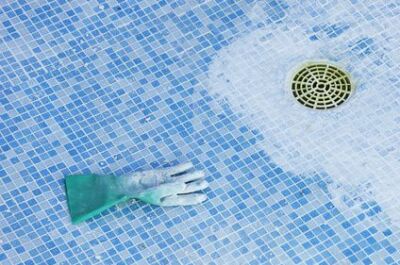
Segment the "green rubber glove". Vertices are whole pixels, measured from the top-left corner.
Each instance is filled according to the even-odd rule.
[[[208,183],[204,179],[204,173],[201,171],[193,171],[193,163],[184,163],[171,168],[139,172],[126,176],[104,176],[92,174],[86,175],[74,175],[65,177],[68,206],[71,214],[72,222],[74,224],[82,222],[121,202],[134,198],[153,205],[164,206],[181,206],[192,205],[200,203],[207,199],[206,195],[198,192],[208,187]]]

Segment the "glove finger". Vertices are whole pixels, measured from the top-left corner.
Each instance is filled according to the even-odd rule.
[[[161,197],[162,198],[169,196],[173,196],[184,191],[186,187],[186,184],[182,182],[176,182],[172,183],[169,183],[163,184],[159,186],[151,188],[138,195],[137,198],[138,199],[147,203],[153,204],[156,205],[160,205],[161,201]]]
[[[160,206],[185,206],[198,204],[203,202],[207,200],[207,196],[204,194],[199,193],[196,193],[192,194],[178,195],[166,197],[161,200]]]
[[[209,185],[207,181],[203,180],[199,180],[186,184],[186,187],[183,193],[186,193],[184,194],[200,191],[207,188]]]
[[[180,180],[178,181],[184,182],[188,182],[198,180],[204,178],[205,174],[203,171],[194,171],[196,172],[188,173],[175,177]]]
[[[176,195],[176,194],[184,192],[186,188],[187,184],[186,184],[183,182],[174,182],[170,183],[166,183],[161,185],[154,189],[158,190],[158,194],[160,195],[160,198],[166,197],[167,196]]]
[[[183,173],[193,168],[194,167],[192,163],[193,162],[186,162],[188,163],[183,163],[173,167],[166,169],[166,170],[170,176]]]

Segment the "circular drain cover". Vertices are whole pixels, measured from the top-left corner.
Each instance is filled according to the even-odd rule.
[[[336,66],[326,63],[311,63],[313,64],[308,64],[296,72],[292,80],[291,86],[292,92],[297,101],[307,107],[315,109],[328,109],[336,107],[345,102],[351,94],[353,87],[348,74]]]

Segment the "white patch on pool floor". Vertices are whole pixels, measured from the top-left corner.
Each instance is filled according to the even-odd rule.
[[[365,202],[376,201],[394,224],[400,225],[400,142],[400,93],[398,67],[400,59],[395,50],[400,42],[400,34],[395,25],[399,25],[399,21],[394,18],[381,18],[382,24],[376,26],[376,20],[370,22],[361,15],[352,17],[351,8],[345,6],[338,16],[328,15],[325,24],[341,23],[349,26],[344,32],[333,37],[320,34],[317,40],[310,40],[310,30],[316,18],[299,22],[293,20],[277,25],[268,25],[240,38],[219,52],[210,66],[208,85],[210,92],[214,97],[227,100],[233,110],[242,117],[242,121],[252,128],[257,129],[263,134],[265,139],[261,143],[263,148],[274,161],[285,170],[305,176],[319,173],[328,174],[332,181],[328,186],[336,206],[342,209]],[[346,103],[334,109],[328,110],[313,110],[300,105],[291,94],[288,77],[294,69],[305,62],[319,59],[330,60],[348,71],[355,82],[356,91]],[[369,43],[362,45],[363,40]]]

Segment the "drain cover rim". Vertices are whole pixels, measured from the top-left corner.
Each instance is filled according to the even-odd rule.
[[[337,64],[330,61],[322,60],[312,60],[301,64],[292,70],[289,76],[289,89],[290,94],[297,103],[309,109],[316,110],[329,110],[336,109],[348,102],[355,92],[355,86],[349,73],[344,68]],[[316,73],[309,71],[313,68],[324,69],[324,74],[321,79],[314,75]],[[325,83],[324,88],[329,87],[326,89],[318,92],[317,89],[322,89],[322,87],[318,88],[317,87],[311,88],[311,79],[318,83],[318,84]],[[317,101],[321,99],[325,100],[322,103]],[[294,79],[299,76],[304,79]],[[297,85],[297,89],[294,89],[295,85]],[[318,71],[318,75],[322,74]],[[327,102],[331,102],[328,105]],[[332,77],[337,77],[333,79]],[[304,80],[307,82],[302,82]]]

